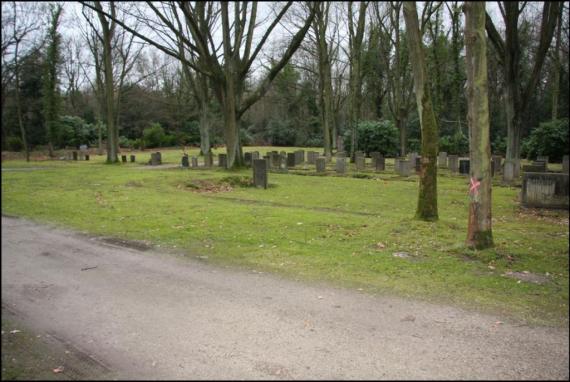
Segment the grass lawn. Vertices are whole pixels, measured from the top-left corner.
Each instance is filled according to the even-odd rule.
[[[337,176],[331,164],[326,176],[301,176],[315,173],[314,166],[302,166],[288,174],[269,173],[270,188],[266,190],[240,186],[237,177],[251,176],[251,170],[230,171],[218,169],[151,168],[143,165],[150,157],[150,151],[136,152],[137,163],[105,165],[103,156],[92,155],[90,162],[4,160],[2,164],[2,213],[30,218],[40,222],[48,222],[94,234],[147,242],[194,257],[201,256],[211,262],[245,267],[298,279],[327,282],[350,288],[360,288],[367,292],[406,296],[504,315],[514,320],[533,324],[568,325],[568,211],[523,209],[517,199],[521,188],[501,186],[497,176],[493,189],[493,229],[495,248],[481,251],[469,250],[463,246],[466,235],[468,207],[468,177],[450,175],[446,170],[439,170],[438,187],[439,222],[423,222],[414,219],[419,177],[402,178],[393,173],[393,161],[388,159],[386,172],[374,173],[369,166],[359,177],[353,177],[352,165],[346,176]],[[548,281],[541,285],[504,276],[509,271],[542,275]],[[161,150],[164,164],[179,164],[182,150]],[[296,148],[248,147],[244,151],[291,151]],[[394,257],[395,252],[408,252],[409,258]],[[220,187],[220,180],[227,177],[229,186]],[[30,166],[30,171],[16,171]],[[560,169],[555,163],[550,169]]]

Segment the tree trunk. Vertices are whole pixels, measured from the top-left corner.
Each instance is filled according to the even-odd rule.
[[[399,132],[400,136],[400,156],[405,156],[406,154],[407,149],[406,145],[407,141],[407,133],[406,129],[405,120],[404,120],[401,116],[401,115],[396,118],[396,126]]]
[[[103,153],[102,133],[102,125],[101,121],[98,121],[98,155],[102,155]]]
[[[416,217],[421,220],[432,221],[438,219],[437,196],[437,163],[438,141],[438,128],[429,91],[429,85],[417,15],[415,2],[404,2],[404,17],[406,26],[408,43],[414,79],[414,87],[421,129],[421,164],[419,193]]]
[[[561,33],[562,15],[563,17],[562,7],[558,17],[557,26],[557,32],[555,50],[553,55],[554,59],[554,69],[552,89],[552,114],[551,119],[555,121],[558,117],[558,109],[560,86],[560,55]]]
[[[21,108],[20,93],[19,70],[18,55],[19,41],[17,41],[15,47],[15,68],[14,66],[15,74],[15,93],[18,122],[20,130],[22,141],[23,146],[25,151],[26,161],[29,162],[30,160],[29,148],[28,146],[25,128],[23,122],[23,120]]]
[[[237,114],[237,103],[238,97],[235,82],[233,76],[227,74],[222,97],[223,114],[225,126],[224,127],[224,137],[226,145],[227,159],[227,168],[239,167],[243,164],[240,158],[239,152],[240,148],[239,141],[239,128]]]
[[[516,99],[517,93],[517,82],[513,81],[508,81],[505,85],[505,110],[507,122],[507,146],[505,162],[513,163],[513,172],[505,171],[504,174],[504,181],[510,183],[519,177],[520,173],[520,131],[521,129],[519,117],[521,113],[516,110],[518,109]]]
[[[210,128],[210,123],[208,101],[201,98],[200,103],[200,115],[199,119],[200,141],[200,145],[201,155],[205,155],[207,153],[211,151],[209,132]]]
[[[468,122],[470,145],[470,172],[471,176],[469,194],[470,199],[468,225],[466,245],[479,249],[487,248],[493,246],[491,211],[491,190],[492,190],[490,141],[489,136],[489,119],[488,96],[486,44],[485,25],[485,2],[466,2],[464,6],[465,18],[465,34],[467,85],[466,93],[468,105]]]

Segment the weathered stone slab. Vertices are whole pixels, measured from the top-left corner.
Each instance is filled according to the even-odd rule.
[[[446,168],[448,167],[447,160],[447,152],[439,152],[438,159],[438,167],[442,168]]]
[[[85,154],[84,159],[84,160],[89,161],[90,157],[89,154]]]
[[[218,167],[223,168],[227,168],[227,154],[219,154],[218,157]]]
[[[187,168],[189,167],[189,158],[187,154],[184,154],[181,159],[181,163],[182,167]]]
[[[130,155],[130,162],[133,163],[134,163],[136,159],[135,155]]]
[[[498,155],[492,155],[491,160],[491,170],[492,176],[496,176],[494,175],[497,174],[502,173],[502,164],[501,166],[502,160],[502,156]]]
[[[569,155],[565,155],[563,156],[562,165],[562,172],[568,174],[570,171],[570,162]]]
[[[316,160],[318,156],[318,152],[310,151],[308,151],[307,154],[307,162],[309,165],[313,165],[316,164]]]
[[[316,159],[316,172],[319,173],[324,173],[326,169],[326,158],[325,158],[320,157]]]
[[[252,161],[256,159],[259,159],[260,155],[258,151],[255,151],[251,153],[252,155]]]
[[[344,151],[344,140],[342,136],[337,136],[337,142],[336,140],[337,148],[336,146],[337,152],[341,152]]]
[[[470,160],[468,159],[460,159],[459,162],[459,173],[463,175],[469,175],[470,169]]]
[[[448,158],[448,166],[452,174],[457,174],[457,173],[459,170],[459,157],[456,155],[449,155]]]
[[[192,156],[191,161],[191,167],[193,168],[197,168],[198,166],[198,158],[196,156]]]
[[[72,152],[73,160],[77,161],[78,159],[78,152],[76,151],[74,151]]]
[[[365,168],[365,157],[362,155],[356,155],[355,158],[355,166],[357,171],[363,171]]]
[[[537,161],[542,161],[546,163],[547,165],[549,161],[549,156],[537,156],[536,162]]]
[[[560,208],[567,209],[569,206],[569,182],[568,184],[569,175],[561,173],[523,172],[522,192],[521,199],[523,206],[529,207],[546,208]]]
[[[513,161],[505,160],[503,168],[503,180],[509,180],[514,179],[515,169],[516,164]]]
[[[271,159],[271,168],[280,168],[281,160],[280,154],[272,152],[270,157]]]
[[[384,171],[385,169],[385,157],[380,154],[379,156],[374,159],[374,165],[375,171]]]
[[[268,182],[268,172],[267,163],[265,159],[253,159],[253,169],[254,187],[262,187],[267,190]]]
[[[287,156],[287,166],[288,168],[292,168],[295,167],[296,163],[296,154],[294,153],[288,153]]]
[[[344,158],[337,158],[335,168],[337,173],[342,174],[344,174],[346,171],[346,158],[342,157]]]
[[[417,156],[419,157],[416,157],[415,166],[415,170],[417,173],[421,172],[421,161],[422,157],[421,156]]]
[[[401,176],[409,176],[410,174],[410,161],[405,158],[398,158],[397,165],[397,173]]]
[[[161,156],[159,152],[154,152],[156,153],[151,153],[151,157],[149,161],[149,164],[153,166],[160,165],[161,165]]]
[[[305,162],[305,151],[303,150],[297,150],[296,152],[295,150],[295,154],[296,162],[295,160],[296,165],[301,164]]]
[[[546,162],[539,162],[539,164],[537,165],[531,164],[533,165],[523,165],[522,167],[522,171],[525,172],[546,172],[545,163]]]
[[[125,155],[121,155],[121,159],[122,163],[127,163],[127,156]]]
[[[251,152],[248,152],[244,153],[244,162],[246,166],[251,166],[252,164],[252,154]]]

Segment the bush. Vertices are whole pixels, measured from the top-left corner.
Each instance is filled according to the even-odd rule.
[[[135,141],[133,140],[131,140],[124,136],[120,136],[119,139],[119,146],[122,148],[130,148],[128,149],[134,148],[134,145]]]
[[[415,138],[409,138],[407,142],[407,151],[410,152],[414,152],[419,153],[421,150],[421,143],[419,139]]]
[[[97,132],[94,125],[86,123],[82,118],[74,116],[68,116],[67,115],[59,117],[56,141],[56,145],[60,147],[70,146],[74,147],[78,147],[83,144],[89,144],[96,140]]]
[[[164,147],[170,147],[175,146],[178,144],[178,140],[176,135],[171,135],[167,134],[163,137],[161,146]]]
[[[24,146],[22,141],[20,137],[12,136],[13,137],[8,137],[6,143],[9,150],[18,152],[22,150],[23,150]]]
[[[279,120],[273,119],[268,122],[267,128],[267,137],[271,144],[275,146],[294,146],[296,141],[296,132],[292,125],[290,121],[286,120]]]
[[[523,140],[521,148],[521,155],[529,159],[534,159],[538,156],[548,156],[550,160],[557,161],[561,160],[563,155],[569,154],[569,150],[568,146],[569,142],[569,120],[566,118],[541,123],[535,128],[527,139]]]
[[[383,120],[381,121],[363,121],[359,123],[357,128],[358,146],[357,144],[358,150],[364,151],[367,155],[371,152],[379,152],[386,156],[394,156],[398,155],[399,149],[399,135],[397,130],[392,121],[388,120]],[[346,131],[344,137],[344,144],[346,152],[350,152],[351,148],[351,131]]]
[[[506,145],[507,145],[506,141],[506,137],[497,137],[496,139],[491,142],[491,149],[493,154],[500,154],[505,155],[506,153]]]
[[[446,152],[449,154],[457,155],[461,155],[469,153],[469,143],[468,138],[463,134],[458,132],[451,136],[444,136],[440,138],[439,145],[439,152]]]
[[[179,134],[178,139],[179,144],[184,145],[199,145],[201,138],[200,136],[199,121],[194,120],[192,121],[186,121],[182,127],[183,132],[177,133]]]
[[[165,138],[164,130],[159,123],[153,123],[150,127],[143,130],[143,135],[142,139],[143,141],[144,147],[149,148],[153,148],[161,146]]]

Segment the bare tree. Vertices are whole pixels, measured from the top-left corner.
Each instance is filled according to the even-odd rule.
[[[348,1],[349,53],[350,70],[349,81],[349,117],[351,129],[351,158],[354,162],[354,156],[357,146],[358,141],[357,132],[357,127],[360,116],[360,112],[362,92],[362,46],[364,38],[366,15],[366,11],[369,3],[365,1],[360,2],[355,25],[353,5],[353,1]]]
[[[424,55],[424,49],[417,14],[415,2],[404,2],[404,17],[406,25],[406,32],[414,79],[414,89],[421,128],[421,164],[419,193],[416,217],[420,219],[429,221],[438,219],[437,196],[437,164],[438,142],[438,128],[431,100],[429,84]]]
[[[165,2],[158,4],[147,2],[148,11],[139,9],[139,13],[133,16],[154,30],[161,38],[151,39],[118,19],[115,15],[99,10],[101,15],[111,19],[133,34],[167,54],[178,59],[185,65],[207,76],[211,81],[214,93],[222,107],[224,119],[224,139],[226,144],[228,168],[244,164],[239,137],[239,120],[244,113],[267,92],[270,84],[298,48],[311,24],[315,13],[315,6],[311,6],[311,12],[303,27],[297,31],[285,48],[279,59],[274,61],[272,66],[259,82],[256,88],[246,94],[246,79],[251,75],[253,64],[272,33],[294,3],[288,1],[281,9],[277,10],[274,18],[255,45],[254,33],[259,24],[257,18],[257,3],[239,2],[231,3],[233,12],[230,13],[230,4],[226,2],[192,2]],[[194,62],[180,55],[179,41],[183,42],[184,50],[199,57],[198,61]],[[209,13],[219,13],[221,22],[214,22],[208,26]],[[215,44],[217,34],[221,35],[221,44]],[[150,19],[147,13],[153,14],[154,19]],[[85,2],[81,2],[87,6],[96,9]],[[209,28],[200,28],[205,24]]]
[[[470,170],[471,176],[469,194],[470,198],[469,209],[468,229],[466,242],[468,246],[481,249],[493,246],[491,210],[491,190],[492,186],[490,141],[489,134],[489,117],[487,71],[487,63],[485,25],[485,2],[466,2],[464,6],[465,18],[465,34],[467,84],[466,93],[468,104],[468,121],[470,145]]]
[[[521,4],[517,1],[498,2],[505,25],[505,40],[497,30],[490,16],[486,14],[486,29],[488,36],[499,56],[499,61],[503,68],[505,85],[504,91],[505,109],[507,121],[507,148],[505,166],[513,166],[513,171],[504,171],[504,180],[509,183],[520,175],[520,145],[523,116],[532,94],[536,88],[541,70],[551,43],[561,6],[561,2],[544,2],[543,7],[539,43],[534,58],[534,63],[529,77],[525,85],[521,73],[521,49],[519,39],[519,18],[527,2]]]

